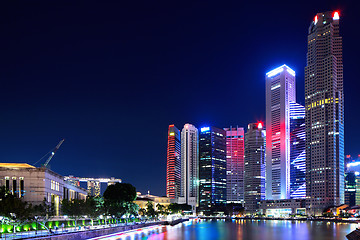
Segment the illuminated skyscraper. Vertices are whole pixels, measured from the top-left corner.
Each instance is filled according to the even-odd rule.
[[[307,206],[309,213],[319,213],[325,208],[329,206],[336,206],[344,203],[344,104],[343,81],[342,44],[342,38],[339,33],[339,12],[327,12],[323,13],[318,13],[310,25],[308,33],[307,65],[305,68],[305,100],[306,152],[306,160]]]
[[[215,127],[202,127],[199,136],[199,151],[200,155],[199,162],[199,206],[200,210],[206,214],[214,207],[226,204],[226,131]]]
[[[198,195],[199,165],[198,135],[198,129],[191,124],[185,124],[182,130],[181,135],[182,140],[181,145],[181,190],[180,197],[177,202],[180,203],[185,203],[192,206],[194,211],[198,205]]]
[[[305,137],[305,110],[304,106],[296,103],[290,102],[290,198],[306,198],[306,183],[305,179],[306,171],[306,166]]]
[[[296,102],[295,81],[295,72],[286,65],[282,65],[266,74],[266,199],[286,199],[290,198],[290,102]]]
[[[248,130],[245,134],[245,144],[244,185],[244,192],[245,206],[246,212],[251,213],[255,213],[259,211],[260,201],[265,199],[265,154],[266,132],[263,128],[262,123],[252,123],[248,125]]]
[[[168,131],[168,135],[167,158],[167,162],[166,185],[166,191],[167,197],[173,199],[180,196],[181,172],[181,150],[180,131],[173,125],[169,125]]]
[[[227,195],[227,203],[244,203],[244,129],[238,127],[234,128],[230,127],[231,128],[223,128],[226,132],[226,157],[227,173],[226,177]]]

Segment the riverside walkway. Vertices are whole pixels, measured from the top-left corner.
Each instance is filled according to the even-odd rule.
[[[68,236],[73,235],[76,233],[80,233],[91,232],[95,235],[89,237],[96,237],[96,232],[103,232],[107,234],[112,233],[111,229],[116,231],[121,230],[128,230],[151,225],[164,224],[164,221],[145,221],[147,222],[135,223],[124,223],[114,224],[100,225],[75,227],[61,228],[56,229],[58,230],[53,229],[49,232],[48,230],[28,231],[24,232],[10,233],[2,234],[0,239],[2,240],[9,239],[7,240],[16,239],[55,239],[61,236]],[[71,239],[66,237],[62,239]],[[81,239],[79,238],[73,238],[76,239]]]

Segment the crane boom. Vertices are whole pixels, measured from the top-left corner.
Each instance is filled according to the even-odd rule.
[[[42,166],[46,167],[47,167],[47,166],[52,158],[55,154],[56,152],[60,147],[64,141],[66,139],[62,139],[51,153],[49,157],[46,161],[44,165]]]

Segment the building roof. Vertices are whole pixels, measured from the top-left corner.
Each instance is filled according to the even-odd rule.
[[[35,168],[37,168],[33,166],[25,163],[0,163],[0,168],[18,169]]]

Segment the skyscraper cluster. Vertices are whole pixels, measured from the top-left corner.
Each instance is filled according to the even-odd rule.
[[[248,212],[255,213],[259,211],[260,200],[305,199],[307,211],[311,214],[321,212],[325,207],[338,205],[344,202],[344,104],[342,50],[342,39],[339,33],[339,12],[317,13],[309,28],[308,39],[307,64],[305,68],[305,107],[296,101],[296,73],[289,66],[283,65],[266,73],[266,123],[249,123],[246,134],[242,127],[217,128],[209,126],[198,128],[186,123],[181,132],[173,125],[169,125],[168,140],[167,179],[167,196],[179,203],[186,203],[201,212],[207,212],[215,207],[231,203],[243,204]],[[348,181],[352,179],[349,174]]]

